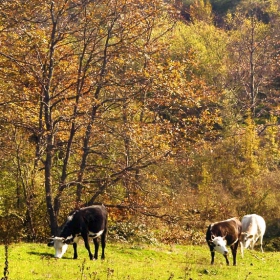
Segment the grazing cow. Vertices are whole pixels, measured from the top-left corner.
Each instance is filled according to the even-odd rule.
[[[88,251],[90,260],[99,258],[98,257],[99,242],[97,238],[100,236],[101,238],[102,252],[101,258],[104,259],[105,255],[104,251],[105,251],[107,228],[107,211],[104,205],[95,205],[93,206],[85,207],[75,211],[71,214],[69,216],[59,236],[51,238],[52,241],[48,243],[48,246],[54,246],[55,250],[55,258],[62,258],[67,249],[68,244],[73,244],[74,252],[74,259],[77,259],[77,245],[79,238],[83,238],[85,246]],[[95,251],[94,256],[92,255],[89,244],[89,237],[93,238],[93,240],[95,247]]]
[[[233,265],[236,265],[236,256],[238,245],[240,240],[241,232],[241,222],[236,218],[232,218],[227,220],[219,222],[215,222],[208,227],[206,235],[206,240],[210,249],[211,253],[211,264],[214,264],[215,251],[222,254],[225,257],[227,265],[229,265],[228,256],[228,251],[226,245],[230,247],[232,252],[233,258]]]
[[[251,247],[251,249],[254,249],[254,246],[258,239],[260,239],[261,250],[263,253],[262,241],[263,243],[263,238],[266,228],[266,224],[264,219],[260,216],[256,214],[248,214],[243,217],[241,221],[242,225],[241,242],[241,250],[242,258],[244,254],[243,252],[243,248],[247,249],[245,248]]]

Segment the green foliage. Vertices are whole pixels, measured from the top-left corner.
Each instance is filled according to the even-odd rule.
[[[272,115],[269,120],[265,123],[261,132],[259,132],[263,135],[261,145],[262,148],[260,152],[264,154],[262,156],[263,162],[262,164],[268,169],[268,170],[273,171],[278,169],[279,165],[280,158],[279,147],[279,142],[277,141],[278,127],[277,119],[276,117]]]
[[[132,222],[129,221],[125,222],[117,222],[110,226],[109,237],[111,240],[125,242],[135,242],[151,244],[155,244],[157,243],[157,239],[153,236],[153,232],[148,230],[145,224],[139,224],[136,222]]]
[[[274,125],[268,125],[266,136],[258,133],[256,125],[248,112],[248,116],[243,125],[239,126],[232,126],[230,130],[225,133],[225,138],[210,146],[205,144],[198,154],[193,158],[194,162],[189,171],[191,172],[193,181],[197,183],[199,198],[197,201],[197,207],[200,212],[200,216],[202,220],[207,220],[224,219],[228,217],[235,216],[243,217],[243,214],[256,212],[269,217],[269,209],[275,209],[275,202],[273,198],[277,192],[277,179],[279,175],[278,169],[273,168],[279,161],[277,136],[273,132]],[[275,154],[275,161],[266,155]],[[263,146],[264,141],[270,147]],[[266,141],[269,136],[270,140]]]
[[[224,57],[222,54],[226,52],[227,39],[227,35],[224,31],[217,28],[212,24],[201,21],[197,21],[192,24],[186,25],[180,22],[175,28],[171,48],[173,56],[177,59],[179,59],[188,64],[188,71],[186,72],[187,78],[190,74],[190,73],[201,77],[211,85],[216,86],[220,88],[224,78],[225,72],[226,71]]]
[[[230,10],[234,10],[234,8],[242,1],[240,0],[211,0],[210,2],[212,5],[214,11],[219,14],[223,16],[224,15]]]
[[[213,19],[212,11],[212,7],[208,0],[196,0],[198,1],[194,1],[193,4],[190,5],[190,17],[192,22],[198,22],[196,21],[204,22],[209,24],[212,23]]]

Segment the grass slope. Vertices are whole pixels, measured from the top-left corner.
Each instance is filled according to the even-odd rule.
[[[144,245],[118,244],[108,244],[106,251],[106,260],[90,261],[86,250],[83,244],[79,244],[78,249],[79,256],[77,260],[72,260],[73,250],[71,245],[62,259],[57,259],[53,258],[54,249],[48,247],[44,244],[33,244],[21,243],[19,244],[12,244],[9,248],[9,280],[44,280],[48,279],[71,280],[87,280],[92,279],[97,280],[130,279],[128,280],[177,279],[191,280],[200,279],[249,279],[279,279],[280,271],[280,253],[276,252],[267,252],[263,253],[256,251],[252,251],[246,250],[244,260],[238,254],[236,267],[231,266],[226,266],[225,261],[222,255],[216,253],[215,263],[212,267],[210,264],[210,253],[207,246],[187,246],[171,245],[173,246],[159,245],[150,246]],[[3,273],[5,261],[4,246],[0,246],[0,278]],[[230,261],[232,265],[231,257]]]

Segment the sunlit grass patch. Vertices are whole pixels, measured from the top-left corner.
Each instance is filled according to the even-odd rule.
[[[76,280],[98,280],[127,279],[131,280],[174,279],[182,279],[186,280],[195,279],[239,279],[243,280],[248,279],[278,279],[280,274],[280,253],[276,252],[268,252],[262,253],[258,251],[254,251],[246,250],[244,258],[242,259],[239,251],[237,258],[237,266],[232,266],[232,259],[230,256],[230,266],[227,266],[222,255],[216,254],[214,265],[210,265],[210,252],[206,245],[199,246],[165,245],[124,244],[116,243],[107,245],[106,252],[106,260],[100,260],[90,261],[88,255],[83,243],[78,245],[78,259],[73,261],[73,250],[70,245],[62,259],[56,259],[53,257],[54,253],[54,249],[49,247],[45,244],[18,243],[9,246],[9,251],[8,266],[9,272],[8,279],[13,280],[41,280],[45,279]],[[0,246],[0,272],[3,273],[5,262],[4,246]]]

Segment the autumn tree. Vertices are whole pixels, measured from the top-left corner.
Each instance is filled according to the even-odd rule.
[[[162,148],[163,139],[155,122],[155,114],[145,113],[145,97],[153,81],[146,70],[148,64],[157,62],[151,58],[163,48],[156,42],[166,30],[160,29],[161,21],[168,16],[161,2],[152,1],[148,3],[100,1],[96,2],[78,1],[63,1],[44,3],[34,1],[22,6],[20,2],[5,2],[1,10],[1,15],[5,22],[2,31],[7,40],[1,51],[2,63],[7,69],[2,78],[11,81],[12,87],[8,95],[7,110],[11,112],[7,121],[20,129],[26,129],[30,145],[33,145],[34,155],[31,173],[26,184],[31,187],[31,199],[35,199],[35,190],[38,190],[38,179],[44,169],[44,189],[46,205],[53,235],[57,232],[58,218],[63,202],[69,209],[69,204],[73,203],[71,208],[80,206],[83,200],[90,204],[124,178],[131,172],[137,175],[141,169],[147,167],[169,152],[167,147]],[[26,159],[22,152],[16,156],[22,160]],[[158,138],[152,138],[153,134],[159,134]],[[75,196],[69,196],[75,189]]]
[[[159,1],[67,1],[45,2],[35,1],[23,4],[19,1],[4,1],[1,7],[1,36],[5,39],[0,51],[1,81],[6,86],[1,88],[1,108],[5,116],[2,123],[13,129],[7,131],[11,146],[9,159],[16,161],[14,178],[20,198],[25,202],[24,206],[29,218],[30,235],[35,238],[45,210],[51,227],[51,233],[56,235],[61,215],[76,207],[100,201],[143,210],[153,205],[155,196],[159,205],[163,205],[169,196],[163,193],[170,193],[169,187],[160,184],[154,185],[149,182],[153,171],[151,167],[181,152],[180,148],[188,148],[188,142],[201,140],[206,134],[210,138],[213,126],[219,119],[215,106],[216,92],[195,75],[189,75],[192,56],[187,57],[189,62],[185,64],[183,59],[172,59],[170,41],[173,35],[172,30],[176,18],[169,6]],[[149,215],[157,214],[158,208],[153,211]]]
[[[229,52],[230,56],[229,66],[229,73],[231,82],[229,86],[238,94],[241,108],[246,111],[249,107],[255,116],[266,116],[271,109],[269,104],[265,104],[267,96],[270,101],[268,83],[269,85],[269,78],[272,72],[274,59],[275,55],[273,29],[274,31],[274,19],[277,13],[275,9],[275,1],[269,1],[265,3],[260,1],[243,1],[238,7],[234,13],[228,15],[228,23],[231,30],[231,40]]]

